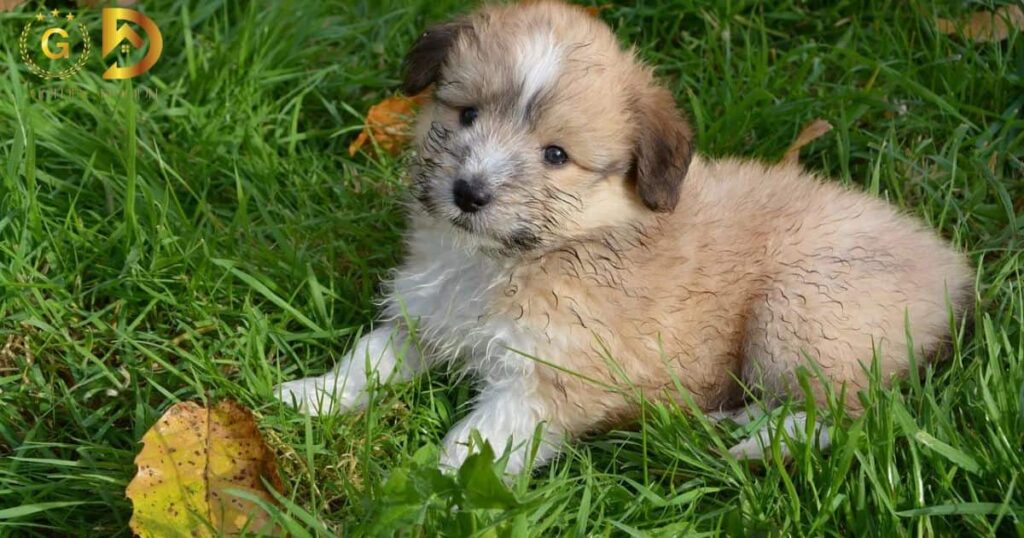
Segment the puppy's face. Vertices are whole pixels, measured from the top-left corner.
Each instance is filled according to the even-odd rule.
[[[446,222],[481,243],[512,255],[555,244],[587,233],[638,211],[672,211],[678,202],[679,188],[690,160],[691,137],[689,128],[676,110],[672,95],[654,83],[649,71],[621,49],[607,26],[575,7],[559,3],[533,3],[524,5],[485,8],[468,17],[434,27],[422,35],[407,56],[404,90],[411,95],[433,85],[432,98],[419,117],[415,160],[412,167],[413,193],[424,210],[434,218]]]

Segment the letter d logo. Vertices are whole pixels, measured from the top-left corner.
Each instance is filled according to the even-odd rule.
[[[129,21],[138,24],[146,35],[149,41],[149,50],[139,63],[129,66],[119,67],[115,61],[102,75],[104,80],[133,78],[147,72],[157,61],[161,55],[163,46],[162,36],[158,27],[152,20],[137,11],[124,8],[103,8],[102,13],[102,56],[105,57],[126,40],[136,48],[141,48],[144,42],[137,32],[127,23],[118,27],[118,21]]]

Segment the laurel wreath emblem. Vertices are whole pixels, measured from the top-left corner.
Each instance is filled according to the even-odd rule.
[[[29,55],[28,42],[28,37],[33,25],[33,21],[29,21],[25,26],[19,38],[18,42],[20,55],[22,62],[26,64],[31,72],[45,79],[66,79],[75,74],[83,68],[91,52],[91,39],[87,30],[84,24],[80,22],[77,23],[79,32],[82,37],[83,45],[83,50],[74,64],[64,69],[55,72],[43,69],[37,65]]]

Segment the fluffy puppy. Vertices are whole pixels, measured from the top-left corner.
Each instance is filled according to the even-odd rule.
[[[796,378],[801,366],[821,374],[810,378],[812,396],[820,402],[831,388],[855,414],[875,354],[883,379],[908,373],[911,352],[932,358],[950,339],[950,312],[960,317],[972,299],[971,272],[965,260],[932,231],[878,199],[818,179],[793,165],[774,165],[730,159],[714,161],[693,153],[693,133],[672,98],[630,50],[622,50],[608,26],[576,7],[553,1],[483,8],[466,17],[435,26],[420,36],[407,56],[404,92],[413,94],[433,86],[432,99],[420,112],[411,176],[414,200],[410,209],[406,259],[390,278],[381,320],[328,375],[280,384],[277,396],[311,414],[344,411],[366,405],[368,380],[404,381],[434,365],[449,365],[479,381],[479,395],[467,416],[454,426],[443,443],[442,466],[458,466],[471,451],[473,429],[497,450],[510,449],[508,472],[551,459],[564,440],[638,418],[638,393],[649,399],[680,399],[679,383],[703,410],[743,418],[745,387],[768,402],[805,395]],[[758,457],[767,434],[763,432],[732,449],[735,456]],[[790,432],[802,431],[803,415],[791,415],[784,424]],[[535,457],[530,458],[535,432],[541,436]]]

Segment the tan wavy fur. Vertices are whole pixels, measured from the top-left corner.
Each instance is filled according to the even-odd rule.
[[[489,7],[425,31],[409,53],[404,89],[411,94],[433,87],[433,97],[420,113],[412,176],[407,258],[390,279],[381,322],[327,375],[281,384],[278,396],[313,414],[365,406],[367,380],[375,373],[382,381],[407,379],[432,365],[445,364],[479,382],[480,394],[469,413],[446,438],[442,464],[455,467],[469,454],[473,429],[498,449],[512,449],[508,470],[517,471],[531,461],[527,447],[539,424],[544,435],[534,465],[555,456],[564,439],[637,419],[637,393],[647,398],[679,398],[676,379],[703,410],[746,421],[744,388],[770,402],[803,395],[795,374],[802,365],[822,374],[811,377],[813,396],[821,402],[827,382],[854,414],[861,409],[857,391],[866,387],[874,355],[884,379],[908,374],[910,349],[923,359],[937,356],[950,339],[950,312],[959,320],[972,301],[972,273],[964,257],[921,223],[879,199],[815,176],[797,166],[730,159],[711,160],[694,153],[693,133],[671,95],[602,22],[578,8],[554,1]],[[735,447],[736,457],[759,457],[765,434]],[[785,422],[790,433],[802,430],[802,416]]]

